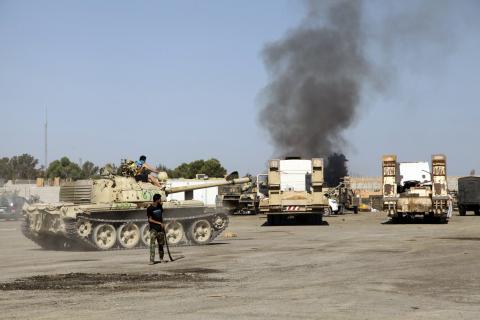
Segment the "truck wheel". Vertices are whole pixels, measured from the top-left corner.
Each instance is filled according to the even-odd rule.
[[[466,209],[464,207],[460,206],[459,205],[458,211],[459,209],[459,215],[461,216],[465,216],[466,214]]]
[[[479,216],[480,214],[480,209],[478,208],[476,208],[474,212],[476,216]]]
[[[273,216],[271,215],[267,215],[267,224],[271,226],[272,224],[273,226]]]
[[[312,214],[310,218],[310,224],[315,225],[321,225],[322,223],[322,215],[320,214]]]
[[[267,215],[267,221],[268,225],[274,226],[275,225],[279,224],[280,220],[280,216],[274,215]]]
[[[402,223],[404,222],[404,218],[402,214],[397,214],[397,216],[393,217],[392,218],[392,222],[395,223]]]
[[[332,213],[332,209],[329,207],[328,207],[324,209],[324,215],[326,216],[330,216]]]
[[[354,214],[358,214],[358,207],[356,206],[354,207],[353,208],[353,212]]]
[[[441,224],[448,224],[448,218],[447,216],[443,216],[439,218],[440,225]]]

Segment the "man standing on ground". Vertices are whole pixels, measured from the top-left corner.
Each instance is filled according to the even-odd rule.
[[[158,244],[159,254],[160,258],[160,262],[164,262],[164,251],[163,246],[165,243],[165,239],[163,217],[163,209],[162,202],[160,193],[153,196],[153,203],[147,209],[147,214],[150,230],[150,263],[152,266],[155,262],[155,242],[159,243]]]

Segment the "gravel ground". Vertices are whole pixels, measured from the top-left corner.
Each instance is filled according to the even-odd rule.
[[[327,226],[263,226],[265,219],[258,216],[232,217],[229,230],[238,236],[231,238],[220,238],[208,246],[174,248],[173,256],[185,255],[183,259],[165,264],[148,265],[148,254],[146,249],[104,252],[44,251],[22,236],[19,221],[0,221],[0,319],[131,319],[147,317],[178,319],[474,319],[480,318],[480,217],[472,216],[460,217],[455,215],[448,224],[383,224],[387,216],[383,213],[361,213],[357,215],[326,217]]]

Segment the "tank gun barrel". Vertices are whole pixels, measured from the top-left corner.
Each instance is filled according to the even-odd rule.
[[[244,178],[240,178],[228,180],[221,180],[213,182],[203,184],[199,184],[187,186],[173,187],[169,187],[165,188],[165,192],[167,195],[169,194],[182,192],[213,187],[225,185],[229,185],[242,184],[247,183],[251,181],[251,178],[246,177]]]

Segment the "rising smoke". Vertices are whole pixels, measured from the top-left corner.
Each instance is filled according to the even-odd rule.
[[[342,134],[353,122],[358,111],[362,82],[369,74],[370,68],[364,56],[362,27],[361,2],[353,0],[339,0],[321,3],[314,1],[306,1],[307,15],[298,27],[288,32],[280,41],[269,44],[263,50],[264,61],[271,80],[262,93],[263,104],[259,118],[260,122],[268,131],[278,156],[288,156],[293,155],[305,157],[324,156],[340,151],[345,144]]]

